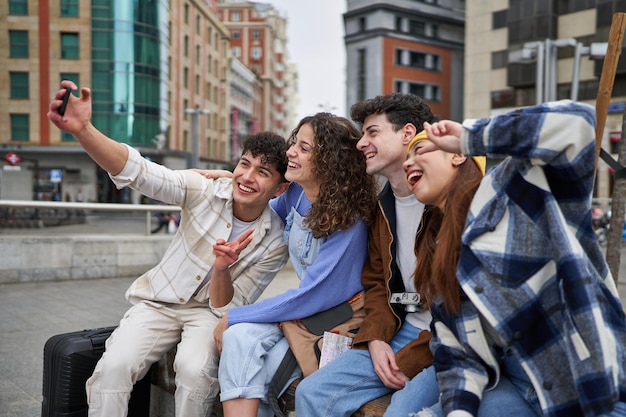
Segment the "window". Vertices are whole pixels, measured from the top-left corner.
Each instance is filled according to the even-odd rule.
[[[398,16],[396,16],[395,19],[395,29],[397,32],[401,32],[403,31],[402,22],[402,17]]]
[[[396,81],[394,84],[397,92],[410,93],[421,97],[425,100],[430,101],[434,101],[436,102],[441,100],[441,96],[440,87],[437,85],[417,83],[412,82],[408,81]]]
[[[252,33],[253,40],[260,40],[261,36],[261,31],[257,30],[253,30]]]
[[[10,99],[29,99],[29,72],[10,72]]]
[[[186,4],[184,6],[184,23],[188,25],[189,23],[189,6],[190,5]]]
[[[505,9],[493,13],[492,16],[492,27],[493,29],[497,29],[506,27],[507,10]]]
[[[491,93],[491,108],[495,109],[496,108],[512,107],[515,105],[514,94],[513,90],[509,89],[493,91]]]
[[[189,38],[186,34],[184,37],[183,53],[185,57],[188,57],[189,55]]]
[[[411,35],[418,36],[425,36],[426,31],[425,30],[425,23],[412,20],[409,23],[409,32]]]
[[[401,66],[405,66],[418,69],[439,70],[440,68],[440,56],[438,55],[421,52],[402,49],[396,49],[396,65]]]
[[[11,130],[11,141],[29,141],[29,127],[30,123],[28,114],[10,114]]]
[[[507,66],[508,62],[508,50],[504,50],[502,51],[498,51],[492,52],[492,61],[491,68],[494,69],[503,68]]]
[[[189,80],[189,70],[186,66],[183,71],[183,84],[184,88],[188,88]]]
[[[360,101],[365,100],[367,91],[366,90],[367,66],[367,53],[366,49],[359,49],[357,52],[358,55],[357,60],[357,100]]]
[[[232,51],[233,56],[239,59],[241,56],[241,47],[234,47],[233,46]]]
[[[28,0],[9,0],[9,15],[28,15]]]
[[[358,23],[359,21],[359,31],[363,32],[364,31],[367,29],[366,26],[366,18],[364,17],[360,17]]]
[[[60,76],[60,81],[65,80],[69,80],[75,83],[80,89],[80,75],[77,73],[61,73]]]
[[[241,34],[240,30],[232,30],[231,34],[232,40],[239,40],[241,36]]]
[[[235,22],[239,22],[241,19],[241,17],[240,12],[232,12],[231,15],[231,21]]]
[[[79,17],[79,0],[60,0],[60,17]]]
[[[10,58],[28,58],[29,52],[28,31],[11,30],[9,31],[10,45]]]
[[[201,19],[200,15],[197,15],[196,18],[196,34],[200,35],[201,27]]]
[[[559,0],[558,5],[558,14],[560,15],[577,12],[582,10],[595,9],[596,5],[594,0],[583,0],[569,1]],[[620,2],[613,2],[616,3]]]
[[[253,47],[251,51],[251,53],[252,59],[257,60],[261,59],[262,55],[262,48],[260,47]]]
[[[79,37],[78,33],[61,33],[61,59],[79,59]]]

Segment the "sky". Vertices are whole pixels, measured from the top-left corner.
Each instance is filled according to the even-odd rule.
[[[260,0],[259,2],[272,4],[287,20],[287,45],[289,61],[297,65],[299,77],[299,100],[298,119],[322,111],[329,111],[337,115],[346,116],[345,77],[345,55],[343,14],[346,10],[346,0]]]

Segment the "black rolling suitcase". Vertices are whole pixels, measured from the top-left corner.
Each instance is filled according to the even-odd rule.
[[[42,417],[87,417],[88,411],[85,388],[86,381],[92,374],[96,364],[105,350],[105,342],[115,328],[116,326],[97,329],[84,330],[52,336],[44,345]],[[131,394],[128,417],[149,417],[150,401],[150,371],[144,378],[136,383]]]

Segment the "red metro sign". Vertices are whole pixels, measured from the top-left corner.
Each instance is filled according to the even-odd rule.
[[[6,154],[4,158],[4,160],[12,166],[19,164],[21,161],[22,160],[20,156],[14,152],[9,152],[11,153]]]

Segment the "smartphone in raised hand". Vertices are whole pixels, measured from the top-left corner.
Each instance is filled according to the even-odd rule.
[[[63,116],[66,110],[72,90],[68,87],[64,96],[62,104],[58,111],[58,113],[62,116]]]

